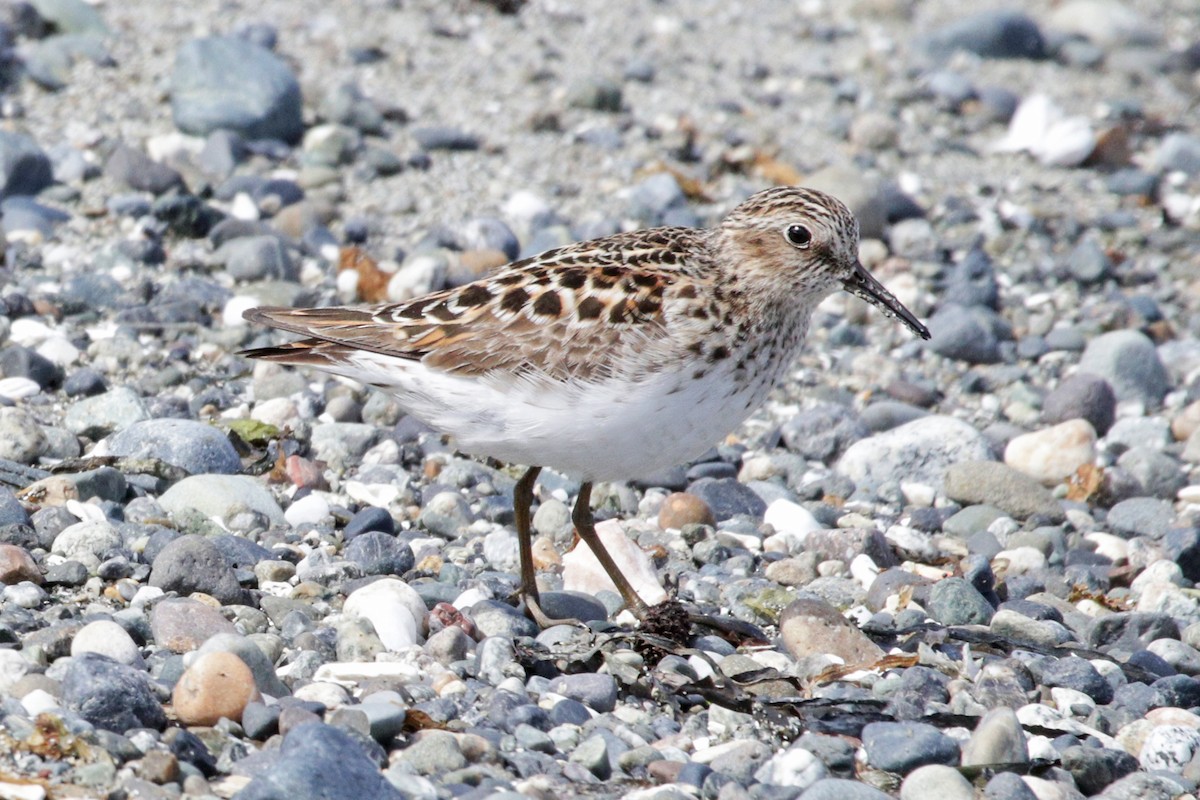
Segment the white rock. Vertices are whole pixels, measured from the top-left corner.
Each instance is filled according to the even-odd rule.
[[[455,598],[452,604],[456,609],[463,610],[469,609],[476,604],[485,600],[491,599],[490,595],[476,587],[472,587],[465,590]]]
[[[911,481],[900,481],[900,487],[902,494],[909,505],[924,508],[931,507],[936,499],[936,491],[933,486],[923,483]]]
[[[1110,559],[1114,565],[1122,565],[1127,563],[1129,550],[1128,543],[1125,539],[1111,534],[1096,532],[1085,534],[1084,539],[1094,544],[1096,553]]]
[[[801,747],[795,747],[778,753],[761,765],[754,775],[755,781],[776,786],[796,787],[802,790],[806,789],[814,783],[828,776],[828,769],[815,755]]]
[[[1130,589],[1134,595],[1142,595],[1147,588],[1156,584],[1173,584],[1177,586],[1182,586],[1184,582],[1182,571],[1177,563],[1164,559],[1160,559],[1150,564],[1131,582]]]
[[[36,348],[36,352],[54,364],[64,367],[74,364],[80,357],[80,350],[63,336],[55,334],[44,341]]]
[[[109,620],[97,620],[87,624],[76,633],[71,645],[71,655],[76,656],[86,653],[95,653],[107,656],[122,664],[143,668],[144,662],[138,647],[127,631],[117,623]]]
[[[19,377],[0,378],[0,398],[15,401],[35,396],[41,392],[39,384],[29,378]]]
[[[1036,479],[1047,486],[1054,486],[1074,474],[1080,466],[1092,463],[1095,457],[1096,432],[1090,423],[1082,419],[1075,419],[1041,430],[1013,437],[1005,449],[1004,460],[1007,465]]]
[[[485,561],[494,568],[505,570],[519,566],[519,545],[517,536],[514,531],[503,529],[497,529],[485,536],[483,543],[483,553]]]
[[[26,675],[30,670],[32,665],[19,651],[0,649],[0,695],[7,695],[14,684]]]
[[[300,419],[300,416],[297,405],[290,399],[283,396],[256,402],[250,415],[251,419],[280,428]]]
[[[1052,687],[1050,692],[1054,705],[1065,712],[1078,716],[1083,716],[1075,709],[1079,707],[1090,709],[1083,714],[1090,713],[1096,706],[1094,699],[1080,691],[1064,687]]]
[[[900,800],[928,800],[933,797],[939,800],[974,800],[975,794],[970,782],[953,767],[940,764],[930,764],[919,767],[908,774],[902,782],[899,794]]]
[[[246,310],[263,305],[257,297],[246,295],[235,295],[228,300],[222,310],[222,321],[225,328],[246,326],[250,323],[242,316]]]
[[[994,567],[1005,562],[1004,571],[1008,574],[1022,574],[1042,569],[1046,566],[1046,556],[1036,548],[1028,546],[1024,546],[1002,551],[994,556],[992,560]]]
[[[414,257],[403,265],[389,281],[387,291],[388,299],[393,302],[401,302],[428,293],[435,284],[442,282],[447,266],[446,259],[435,255],[421,255]]]
[[[39,689],[34,689],[21,698],[21,703],[28,715],[32,718],[43,712],[59,710],[60,706],[57,698],[45,690]],[[7,798],[2,789],[0,789],[0,797]]]
[[[34,316],[26,316],[15,319],[11,323],[9,338],[13,342],[29,348],[35,348],[51,336],[57,335],[55,330]]]
[[[1200,747],[1200,731],[1190,727],[1166,725],[1154,728],[1146,737],[1142,745],[1139,761],[1144,768],[1150,770],[1160,769],[1178,774],[1189,762]]]
[[[801,505],[780,497],[769,504],[764,515],[764,521],[772,526],[777,533],[783,533],[797,538],[802,545],[804,538],[813,531],[824,528],[811,513]]]
[[[619,522],[615,520],[607,520],[596,525],[596,531],[603,545],[643,601],[651,605],[664,601],[667,596],[660,584],[656,570],[645,552],[626,536]],[[563,586],[566,591],[579,591],[594,595],[603,590],[616,592],[616,587],[586,544],[581,543],[563,557]]]
[[[419,632],[426,630],[428,613],[419,594],[407,584],[397,578],[384,578],[356,590],[347,597],[343,609],[344,614],[369,620],[373,625],[382,643],[390,650],[396,651],[417,643]]]
[[[336,683],[320,681],[314,681],[295,690],[293,696],[302,700],[318,702],[322,704],[328,709],[334,709],[349,703],[350,696],[346,689]]]
[[[993,460],[991,446],[985,437],[967,422],[949,416],[930,415],[856,442],[849,447],[838,462],[837,469],[862,489],[877,489],[881,484],[902,478],[927,484],[941,491],[946,468],[961,461]]]
[[[54,554],[79,561],[93,570],[100,565],[99,555],[121,547],[123,543],[121,535],[106,521],[83,521],[67,527],[55,537],[51,550]]]
[[[329,517],[330,513],[329,504],[321,494],[313,492],[292,503],[284,513],[285,521],[294,526],[304,524],[315,524]]]

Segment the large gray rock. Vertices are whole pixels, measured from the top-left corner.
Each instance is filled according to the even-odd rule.
[[[244,39],[216,36],[190,40],[181,47],[176,58],[170,84],[173,117],[177,127],[187,133],[204,136],[218,129],[229,129],[249,139],[277,139],[292,143],[297,142],[303,133],[301,90],[292,70],[279,58],[269,51]]]
[[[940,489],[947,468],[958,462],[990,460],[993,456],[990,445],[985,437],[968,423],[946,416],[932,415],[905,424],[854,443],[847,449],[837,465],[838,471],[850,478],[858,487],[873,490],[888,482],[909,481],[923,483]]]

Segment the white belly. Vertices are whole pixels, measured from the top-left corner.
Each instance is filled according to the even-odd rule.
[[[475,377],[460,377],[426,369],[423,365],[363,351],[344,372],[348,377],[369,381],[395,395],[405,409],[434,428],[452,435],[461,451],[517,464],[547,466],[584,480],[630,480],[694,459],[734,429],[761,403],[774,380],[772,375],[763,375],[755,385],[737,385],[731,368],[713,368],[698,380],[689,374],[660,373],[638,384],[613,381],[567,384],[541,380],[518,380],[499,385],[498,381]],[[379,383],[381,373],[393,376],[386,388]]]

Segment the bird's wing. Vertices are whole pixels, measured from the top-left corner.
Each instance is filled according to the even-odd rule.
[[[401,359],[420,360],[426,367],[460,375],[536,376],[559,380],[600,380],[646,364],[674,344],[666,320],[696,305],[704,309],[703,264],[707,252],[698,230],[665,228],[613,236],[564,247],[509,265],[493,275],[469,284],[404,302],[368,308],[291,309],[262,307],[244,312],[247,320],[311,337],[289,345],[246,351],[244,355],[287,363],[319,366],[353,350],[366,350]]]

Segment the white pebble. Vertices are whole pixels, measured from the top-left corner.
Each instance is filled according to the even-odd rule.
[[[34,348],[53,335],[56,331],[36,318],[27,316],[18,318],[12,321],[9,337],[12,342],[27,347]]]
[[[56,334],[45,339],[36,349],[37,353],[56,365],[65,367],[73,364],[80,358],[80,350],[64,337]]]
[[[824,528],[808,510],[796,503],[780,498],[771,503],[764,514],[764,522],[768,523],[779,533],[785,533],[798,537],[802,545],[804,538],[813,531]]]
[[[315,524],[327,518],[330,511],[328,502],[319,494],[314,492],[292,503],[284,513],[285,521],[294,526],[304,524]]]
[[[0,378],[0,398],[15,401],[35,396],[40,393],[41,389],[38,383],[30,379],[22,377]]]
[[[227,301],[222,311],[222,322],[225,327],[239,327],[249,324],[243,317],[243,311],[263,305],[259,298],[247,295],[235,295]]]
[[[138,647],[128,632],[118,624],[109,620],[97,620],[86,625],[77,632],[71,644],[71,655],[76,656],[86,653],[95,653],[107,656],[120,663],[141,668],[144,663]]]
[[[61,709],[58,701],[54,696],[42,689],[33,689],[21,698],[21,703],[27,714],[31,717],[35,717],[41,713]]]
[[[418,633],[426,629],[428,612],[419,594],[407,584],[396,578],[384,578],[353,591],[347,598],[343,608],[344,614],[369,620],[373,625],[382,643],[390,650],[396,651],[418,643]]]

